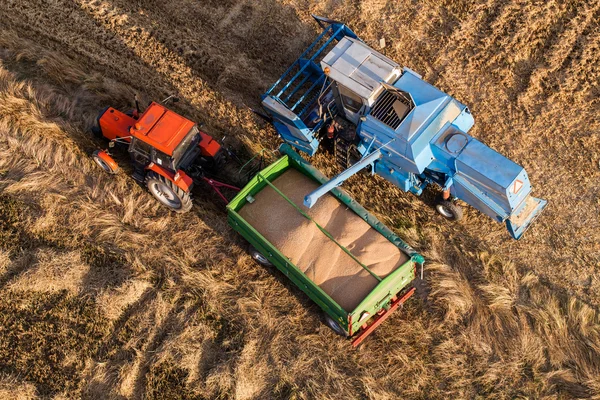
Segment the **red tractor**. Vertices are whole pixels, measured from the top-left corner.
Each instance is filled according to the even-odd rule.
[[[224,187],[237,190],[237,188],[205,177],[204,169],[208,168],[219,169],[225,161],[225,154],[220,144],[210,136],[199,130],[195,123],[166,108],[163,104],[152,102],[144,112],[140,114],[139,105],[136,97],[136,109],[126,113],[108,107],[101,112],[97,119],[97,125],[93,129],[94,134],[109,140],[109,147],[114,147],[115,143],[126,145],[134,168],[133,177],[139,182],[146,185],[151,194],[164,205],[177,212],[187,212],[193,207],[190,192],[195,182],[203,181],[212,186],[220,197],[227,201],[218,188]],[[98,165],[108,173],[115,174],[118,170],[118,165],[107,150],[98,150],[93,153],[93,158]]]

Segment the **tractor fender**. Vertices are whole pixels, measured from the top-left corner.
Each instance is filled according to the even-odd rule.
[[[99,150],[94,153],[95,157],[96,156],[106,163],[113,171],[117,171],[119,167],[118,166],[117,162],[109,155],[107,151],[103,150]]]
[[[193,179],[189,176],[183,171],[179,170],[175,173],[160,166],[154,163],[151,163],[144,169],[153,171],[158,174],[164,177],[172,182],[186,193],[190,191],[192,187],[193,183]]]
[[[205,157],[210,157],[214,158],[217,154],[221,148],[221,146],[218,141],[217,141],[211,136],[201,131],[200,130],[201,140],[198,145],[201,151],[201,155]]]

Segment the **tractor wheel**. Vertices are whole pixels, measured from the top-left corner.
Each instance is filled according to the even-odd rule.
[[[215,155],[214,157],[208,157],[205,162],[204,166],[209,170],[214,173],[218,173],[222,171],[226,164],[227,163],[226,152],[221,148]]]
[[[93,126],[91,129],[92,132],[94,136],[100,139],[104,138],[101,130],[99,126]]]
[[[348,337],[348,333],[338,324],[338,322],[331,318],[328,314],[324,314],[325,324],[337,334],[343,337]]]
[[[215,155],[214,160],[214,164],[216,172],[217,171],[219,171],[223,169],[227,162],[226,154],[224,150],[220,149]]]
[[[115,161],[105,151],[97,150],[93,153],[92,157],[96,164],[102,168],[106,172],[110,174],[116,174],[119,168]]]
[[[449,220],[458,221],[462,219],[463,215],[463,211],[461,207],[455,203],[451,201],[447,200],[441,200],[437,202],[436,208],[437,212]]]
[[[248,248],[249,253],[254,260],[259,264],[265,267],[273,267],[273,264],[260,252],[253,246],[249,244],[249,250]]]
[[[146,176],[146,185],[152,195],[161,203],[176,212],[183,213],[189,211],[192,207],[192,201],[189,193],[184,191],[173,183],[173,182],[158,174],[150,170]]]

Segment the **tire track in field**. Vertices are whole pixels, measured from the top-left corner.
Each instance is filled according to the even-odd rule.
[[[543,66],[539,66],[532,72],[528,87],[522,94],[520,102],[530,110],[531,106],[527,103],[533,103],[533,108],[529,114],[535,114],[541,112],[541,107],[549,98],[565,91],[561,87],[561,76],[570,76],[568,72],[577,75],[578,70],[582,70],[576,62],[584,54],[587,48],[593,48],[598,49],[598,35],[590,37],[593,31],[598,31],[600,16],[600,3],[596,2],[594,6],[588,7],[581,11],[573,18],[566,20],[561,19],[562,29],[557,29],[544,48],[543,61]],[[592,51],[588,67],[598,62],[598,51]],[[597,76],[593,71],[586,71],[586,75]]]

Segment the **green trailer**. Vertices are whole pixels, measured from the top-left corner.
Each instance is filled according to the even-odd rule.
[[[361,219],[343,229],[353,229],[364,222],[384,238],[385,246],[379,245],[376,250],[393,245],[393,250],[402,255],[398,264],[382,273],[378,273],[379,264],[374,263],[367,266],[357,242],[351,245],[345,245],[346,232],[328,228],[328,224],[298,202],[284,193],[283,186],[297,186],[293,183],[285,182],[286,173],[300,173],[317,187],[329,180],[287,145],[283,144],[279,149],[284,156],[258,173],[248,183],[227,206],[229,224],[249,242],[253,259],[264,265],[274,265],[318,305],[324,310],[326,323],[338,334],[353,338],[352,343],[357,346],[382,322],[415,292],[412,282],[420,275],[422,279],[424,258],[402,240],[340,188],[334,188],[330,193],[353,218]],[[318,275],[324,275],[323,266],[316,272],[310,269],[316,264],[329,265],[318,258],[330,257],[333,253],[339,254],[337,260],[342,260],[347,264],[359,265],[362,269],[360,273],[349,272],[343,279],[337,278],[337,286],[332,290],[333,279],[319,281]],[[271,228],[281,229],[289,223],[301,224],[305,230],[312,229],[310,234],[311,248],[304,249],[303,237],[296,237],[285,231],[294,247],[277,246],[278,241]],[[250,214],[248,210],[261,198],[261,191],[277,195],[280,203],[267,213]],[[280,213],[283,204],[287,207],[293,207],[293,211],[302,222]],[[354,299],[344,303],[338,299],[345,299],[343,291],[354,291]],[[310,258],[306,254],[312,255],[311,266],[306,267],[304,260]],[[249,216],[262,218],[259,224]],[[340,218],[348,219],[346,214],[340,214]],[[290,249],[296,251],[297,255],[292,255]],[[314,243],[323,247],[313,248]]]

